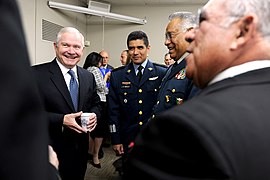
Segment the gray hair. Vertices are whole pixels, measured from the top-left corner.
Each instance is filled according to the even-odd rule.
[[[62,34],[67,33],[76,33],[79,38],[80,38],[82,42],[80,43],[82,43],[82,47],[84,47],[84,37],[76,28],[72,27],[65,27],[63,28],[58,32],[56,40],[56,44],[57,46],[61,38]]]
[[[189,12],[175,12],[169,16],[169,19],[170,21],[176,18],[181,19],[182,21],[181,28],[183,32],[184,32],[190,29],[190,28],[194,28],[196,25],[196,17],[193,13]]]
[[[262,36],[265,37],[269,36],[268,39],[270,42],[270,30],[269,26],[270,22],[270,0],[236,0],[238,1],[232,0],[224,0],[224,6],[228,12],[228,18],[225,25],[229,25],[234,22],[238,20],[242,17],[249,13],[253,13],[257,15],[258,19],[259,19],[257,29],[258,32],[261,32]]]

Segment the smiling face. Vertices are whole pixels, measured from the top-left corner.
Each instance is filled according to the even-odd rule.
[[[83,48],[82,40],[81,36],[78,33],[74,32],[66,32],[62,34],[61,37],[57,43],[58,44],[54,43],[54,47],[56,54],[57,59],[61,62],[60,63],[64,65],[65,67],[70,69],[74,67],[80,60],[81,56],[82,56],[84,47]]]
[[[170,57],[176,61],[180,59],[182,55],[186,52],[186,49],[189,44],[185,39],[185,32],[182,31],[182,20],[178,18],[173,18],[168,24],[166,30],[166,36],[164,44],[166,45],[169,51],[170,55]]]

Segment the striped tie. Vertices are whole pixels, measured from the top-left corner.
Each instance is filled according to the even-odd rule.
[[[78,107],[78,84],[76,79],[75,74],[73,70],[69,70],[68,72],[70,75],[71,76],[70,83],[69,88],[70,86],[70,93],[71,97],[74,107],[75,111],[77,111]]]

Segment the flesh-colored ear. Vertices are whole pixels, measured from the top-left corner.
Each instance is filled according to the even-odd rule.
[[[252,38],[254,31],[256,27],[256,24],[254,20],[254,16],[252,15],[247,15],[249,16],[245,16],[238,21],[240,22],[237,22],[238,29],[236,33],[236,37],[235,40],[231,45],[231,49],[235,49],[240,46],[241,46],[247,42],[251,38]]]

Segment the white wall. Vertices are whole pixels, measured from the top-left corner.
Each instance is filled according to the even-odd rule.
[[[55,55],[52,42],[42,40],[42,29],[41,25],[42,19],[44,19],[62,26],[73,26],[79,29],[85,37],[85,39],[90,41],[91,43],[90,47],[86,47],[84,51],[84,56],[79,64],[82,65],[87,54],[93,51],[100,52],[103,48],[110,53],[110,64],[116,67],[120,65],[119,57],[122,50],[126,48],[126,38],[131,31],[138,30],[144,30],[148,35],[151,47],[149,58],[158,63],[163,63],[163,55],[167,52],[167,48],[164,45],[164,35],[166,26],[168,22],[168,16],[175,11],[186,11],[197,12],[197,9],[203,5],[190,6],[192,5],[174,6],[121,6],[115,7],[111,6],[111,12],[142,18],[146,17],[147,21],[147,25],[140,25],[116,21],[118,23],[108,23],[105,18],[104,37],[104,45],[102,42],[103,36],[102,29],[102,23],[95,23],[98,18],[93,16],[70,12],[62,10],[53,9],[48,6],[46,0],[17,0],[21,13],[29,51],[32,65],[53,60]],[[76,5],[80,5],[78,0],[54,0],[57,2]],[[102,22],[102,18],[98,19]]]

